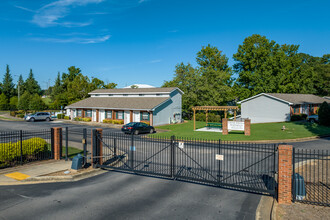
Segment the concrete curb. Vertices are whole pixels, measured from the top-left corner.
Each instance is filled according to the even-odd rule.
[[[256,215],[255,219],[257,220],[272,219],[273,219],[272,216],[274,212],[274,206],[275,202],[274,200],[275,198],[268,196],[262,196],[259,203],[256,211]]]
[[[67,182],[76,181],[94,176],[107,172],[106,170],[98,169],[94,169],[89,171],[70,176],[46,176],[30,177],[26,179],[21,181],[22,182],[45,182],[43,181],[50,182]]]

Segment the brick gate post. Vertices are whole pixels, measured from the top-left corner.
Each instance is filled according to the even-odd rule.
[[[103,129],[99,128],[95,129],[92,129],[91,142],[91,159],[93,166],[94,164],[98,164],[102,165],[103,163],[103,157],[102,159],[103,154],[103,150],[102,137]],[[97,137],[96,135],[95,137],[93,130],[96,130],[96,133],[98,133],[100,138],[99,140]]]
[[[281,204],[291,204],[292,200],[292,178],[293,170],[292,157],[293,149],[292,145],[279,145],[278,150],[278,203]]]
[[[244,122],[244,132],[245,136],[250,136],[251,132],[250,130],[251,124],[251,120],[249,119],[245,119]]]
[[[60,127],[55,127],[53,128],[54,132],[54,159],[56,160],[60,160],[62,155],[62,128]]]

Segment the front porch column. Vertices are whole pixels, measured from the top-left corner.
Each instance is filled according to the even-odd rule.
[[[153,126],[153,112],[150,112],[150,120],[149,121],[151,126]]]
[[[130,122],[133,122],[133,112],[134,111],[130,110]]]

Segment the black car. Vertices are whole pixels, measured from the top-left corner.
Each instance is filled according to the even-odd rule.
[[[121,129],[124,133],[132,134],[133,133],[137,135],[137,134],[144,133],[154,133],[155,131],[154,127],[142,122],[132,122],[122,126],[124,127]]]

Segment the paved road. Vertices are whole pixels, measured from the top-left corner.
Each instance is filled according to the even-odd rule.
[[[77,182],[13,186],[0,186],[0,219],[95,219],[227,219],[255,219],[255,212],[261,197],[260,195],[253,194],[189,183],[113,172],[109,172],[99,176]]]

